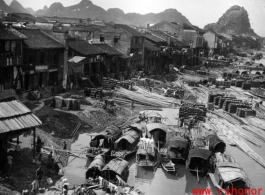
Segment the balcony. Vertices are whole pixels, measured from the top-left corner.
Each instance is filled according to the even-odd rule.
[[[22,57],[5,57],[3,58],[4,57],[0,58],[0,66],[13,66],[22,65]]]

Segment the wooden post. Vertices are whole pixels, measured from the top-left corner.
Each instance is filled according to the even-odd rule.
[[[36,128],[34,128],[33,131],[33,159],[35,159],[35,152],[36,142],[35,144],[36,140]]]

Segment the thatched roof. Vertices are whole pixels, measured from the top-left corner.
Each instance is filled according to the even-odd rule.
[[[167,135],[165,146],[165,147],[170,148],[175,148],[180,150],[185,149],[187,149],[188,145],[188,141],[184,138],[179,135],[175,135],[175,133],[173,132],[169,132]]]
[[[105,163],[105,162],[104,158],[100,155],[97,155],[91,163],[88,168],[89,169],[94,168],[92,167],[96,167],[99,171],[100,170],[104,167]]]
[[[124,139],[126,140],[131,144],[138,140],[140,136],[138,132],[134,130],[130,130],[126,132],[125,132],[122,137],[120,137],[117,141],[116,139],[115,143],[119,143],[120,141]]]
[[[204,149],[197,148],[195,149],[191,149],[189,152],[189,156],[187,157],[191,158],[195,157],[200,158],[202,158],[206,160],[209,159],[210,155],[211,155],[211,151]]]

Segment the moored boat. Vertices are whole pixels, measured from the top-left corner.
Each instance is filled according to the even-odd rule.
[[[140,141],[138,145],[138,148],[136,156],[136,160],[137,166],[147,168],[153,168],[157,165],[158,161],[158,151],[155,144],[153,139],[147,138],[140,138]]]
[[[129,172],[129,168],[128,166],[129,164],[130,163],[125,160],[120,158],[116,158],[112,160],[107,164],[105,166],[102,170],[102,177],[107,180],[111,182],[111,181],[115,183],[117,179],[117,174],[121,179],[126,180]]]
[[[165,146],[165,147],[167,150],[167,154],[168,158],[174,162],[177,161],[185,161],[187,158],[189,145],[189,141],[188,140],[183,137],[185,136],[178,135],[177,136],[175,132],[168,132],[167,135],[167,140]]]
[[[190,170],[192,172],[197,173],[197,177],[199,177],[199,173],[205,174],[209,172],[210,169],[211,171],[212,166],[211,162],[212,152],[206,149],[198,148],[194,148],[189,151],[189,153],[188,157],[186,161],[186,168]]]
[[[100,154],[103,155],[110,155],[111,148],[112,150],[114,146],[114,141],[115,141],[121,136],[122,132],[123,131],[116,126],[112,125],[108,127],[105,130],[100,133],[89,134],[91,135],[91,137],[90,148],[88,148],[87,153],[87,157],[93,157],[93,158]]]
[[[94,177],[101,176],[101,171],[105,165],[105,161],[103,157],[104,156],[99,155],[98,154],[90,164],[86,172],[86,179],[93,178],[95,179],[96,178]]]
[[[175,172],[176,171],[175,166],[175,164],[169,159],[167,157],[165,158],[162,157],[161,160],[161,165],[164,170],[168,172]]]
[[[137,151],[137,146],[140,139],[141,132],[131,129],[127,129],[127,130],[119,139],[115,141],[114,148],[111,152],[111,156],[114,157],[118,157],[125,158],[125,156],[133,153]]]

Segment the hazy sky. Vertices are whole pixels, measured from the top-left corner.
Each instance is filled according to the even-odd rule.
[[[228,9],[232,6],[235,5],[243,6],[247,11],[249,15],[250,22],[252,27],[259,36],[265,36],[265,0],[92,0],[93,4],[100,6],[106,10],[109,8],[118,8],[122,9],[125,13],[132,12],[143,14],[150,13],[150,12],[157,13],[161,12],[169,8],[175,8],[181,13],[188,18],[191,23],[198,26],[202,28],[209,23],[215,23],[225,12]],[[17,0],[25,7],[30,7],[36,10],[42,8],[46,5],[49,7],[52,3],[60,1],[64,6],[68,6],[76,4],[82,0]],[[8,6],[12,0],[5,0]]]

